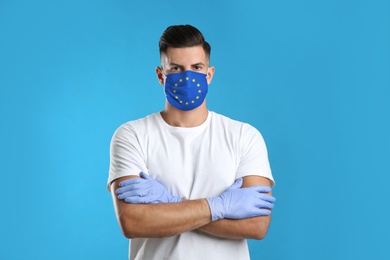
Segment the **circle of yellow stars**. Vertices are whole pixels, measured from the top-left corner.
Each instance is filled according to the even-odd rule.
[[[196,82],[196,80],[194,77],[191,81],[194,83]],[[189,77],[186,77],[185,79],[186,81],[190,80]],[[201,86],[200,83],[196,83],[198,84],[195,86],[199,87]],[[195,100],[191,100],[191,103],[194,104],[195,102]],[[175,83],[174,86],[177,87],[178,87],[178,83]],[[202,91],[199,89],[197,92],[200,94]],[[179,100],[179,103],[181,104],[184,102],[181,100]],[[185,101],[185,105],[189,105],[189,104],[188,100],[186,103]],[[182,81],[183,83],[183,79],[179,79],[180,84]],[[194,98],[199,99],[200,97],[198,95]],[[178,100],[179,98],[178,96],[174,96],[176,97],[174,98]],[[178,92],[174,89],[173,92],[174,93]]]

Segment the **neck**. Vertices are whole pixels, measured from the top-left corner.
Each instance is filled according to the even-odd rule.
[[[208,110],[206,106],[206,101],[204,101],[202,105],[192,110],[186,111],[179,110],[172,106],[167,102],[165,108],[161,113],[162,117],[166,123],[172,126],[181,127],[195,127],[201,125],[207,118],[208,114]]]

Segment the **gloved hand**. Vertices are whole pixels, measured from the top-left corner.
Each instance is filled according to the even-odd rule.
[[[147,174],[141,172],[140,175],[141,178],[133,178],[122,181],[119,185],[120,187],[115,192],[118,196],[118,198],[123,200],[128,203],[132,203],[136,204],[145,203],[151,204],[162,203],[174,203],[181,202],[182,198],[170,194],[164,186]]]
[[[241,219],[259,216],[266,216],[271,214],[271,210],[274,206],[273,202],[276,201],[274,197],[263,193],[272,191],[270,187],[264,186],[255,186],[244,188],[240,188],[242,184],[242,178],[238,178],[235,183],[218,196],[210,198],[206,198],[210,208],[212,219],[214,221],[225,218],[234,219]]]

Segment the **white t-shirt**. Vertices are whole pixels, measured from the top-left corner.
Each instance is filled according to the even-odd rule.
[[[266,147],[261,134],[253,127],[248,124],[239,122],[210,111],[205,122],[197,127],[186,128],[169,126],[158,112],[141,119],[125,123],[117,129],[111,141],[110,162],[108,185],[117,178],[130,175],[138,175],[141,171],[147,173],[166,187],[173,195],[183,197],[191,200],[215,196],[220,194],[233,183],[237,178],[252,175],[262,176],[271,180],[272,185],[274,185],[272,174],[270,169]],[[150,260],[157,259],[184,260],[233,259],[250,259],[246,240],[235,240],[219,238],[196,231],[190,231],[176,236],[165,238],[140,238],[132,239],[130,246],[130,259],[145,259]]]

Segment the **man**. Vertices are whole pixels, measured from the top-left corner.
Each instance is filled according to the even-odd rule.
[[[124,235],[131,239],[129,259],[204,259],[250,259],[246,238],[263,239],[267,231],[274,199],[270,194],[274,182],[269,165],[266,147],[260,133],[250,125],[233,120],[208,110],[205,97],[214,74],[214,67],[210,67],[210,47],[198,29],[189,25],[169,26],[159,40],[161,67],[156,68],[157,79],[165,87],[166,103],[164,110],[141,119],[126,123],[117,129],[112,139],[108,186],[111,191],[118,221]]]

